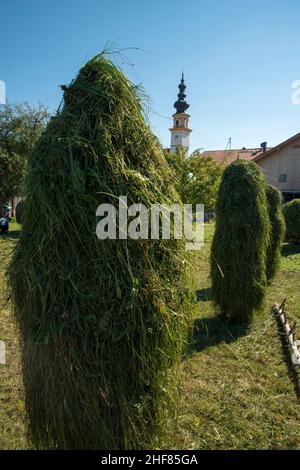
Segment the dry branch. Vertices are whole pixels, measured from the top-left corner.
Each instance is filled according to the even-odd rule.
[[[296,322],[290,328],[284,309],[286,298],[281,305],[275,304],[273,308],[273,313],[276,318],[280,321],[282,328],[287,337],[288,342],[291,355],[291,360],[294,365],[300,365],[300,353],[297,347],[300,345],[300,341],[297,341],[295,334]]]

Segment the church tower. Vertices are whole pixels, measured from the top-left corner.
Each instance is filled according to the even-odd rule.
[[[182,73],[181,81],[178,87],[179,89],[178,100],[174,104],[176,112],[173,116],[173,126],[174,127],[170,128],[171,134],[171,147],[170,149],[172,153],[175,153],[177,148],[183,148],[188,154],[189,148],[189,135],[191,131],[189,127],[189,119],[190,115],[185,112],[189,108],[189,104],[185,100],[186,96],[184,92],[186,88],[184,81],[184,74]]]

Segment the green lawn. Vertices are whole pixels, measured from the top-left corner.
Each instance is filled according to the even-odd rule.
[[[20,232],[20,226],[13,221],[10,225],[10,233],[6,236],[0,235],[0,340],[5,341],[6,345],[6,365],[0,365],[0,449],[23,449],[28,448],[25,435],[25,428],[24,405],[19,361],[18,354],[18,337],[12,319],[11,311],[8,301],[8,292],[5,285],[4,275],[5,267],[10,258],[12,251]]]
[[[285,244],[283,248],[281,270],[272,285],[268,290],[264,313],[256,317],[253,326],[247,331],[240,328],[229,328],[222,323],[210,300],[210,286],[208,256],[214,225],[206,225],[206,245],[197,255],[195,283],[197,287],[195,294],[196,299],[193,310],[194,322],[193,345],[189,354],[182,362],[180,369],[180,385],[182,389],[182,397],[179,409],[178,427],[170,429],[166,438],[166,447],[171,448],[208,449],[289,449],[300,448],[300,408],[293,381],[283,357],[281,341],[271,315],[271,306],[287,297],[287,312],[291,320],[300,319],[300,247]],[[18,235],[18,227],[11,224],[11,234],[7,237],[0,237],[0,265],[1,303],[0,339],[6,341],[7,353],[7,366],[0,365],[0,449],[21,449],[28,448],[25,435],[24,407],[18,358],[18,342],[9,307],[6,301],[7,293],[3,276],[4,267],[10,256]]]

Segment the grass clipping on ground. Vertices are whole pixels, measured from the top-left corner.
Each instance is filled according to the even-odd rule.
[[[141,448],[157,445],[167,412],[174,408],[173,398],[176,393],[170,382],[171,368],[181,354],[186,322],[183,313],[185,294],[182,284],[185,263],[183,242],[175,240],[99,240],[96,236],[96,208],[101,203],[117,204],[116,197],[127,194],[129,204],[141,202],[148,207],[153,203],[171,204],[178,201],[178,196],[172,185],[172,177],[159,143],[146,124],[138,90],[117,67],[102,55],[98,55],[83,67],[74,81],[65,90],[63,107],[51,121],[41,138],[30,163],[23,231],[9,270],[15,316],[21,332],[23,376],[30,437],[37,448],[84,449],[118,449]]]

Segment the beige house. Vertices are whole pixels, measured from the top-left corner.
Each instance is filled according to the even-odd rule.
[[[300,196],[300,132],[289,139],[278,145],[257,155],[253,159],[261,168],[266,176],[268,183],[277,187],[282,193],[285,200],[289,200]]]
[[[252,160],[261,168],[266,176],[267,182],[278,188],[282,193],[285,200],[289,200],[295,198],[300,198],[300,132],[289,139],[272,148],[268,148],[265,142],[258,148],[246,149],[246,148],[230,150],[219,150],[205,151],[202,153],[203,157],[210,156],[218,163],[227,165],[238,159]]]

